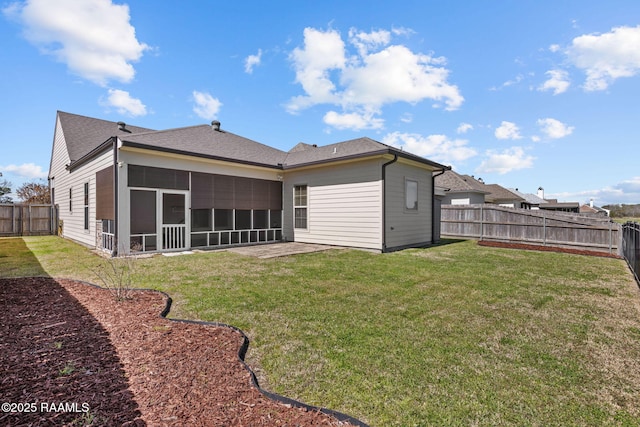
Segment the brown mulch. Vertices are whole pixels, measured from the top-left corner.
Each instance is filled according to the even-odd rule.
[[[0,426],[58,426],[63,425],[156,426],[342,426],[350,424],[314,409],[293,406],[267,398],[251,383],[251,375],[237,355],[245,339],[239,331],[226,327],[171,321],[159,316],[166,305],[166,297],[161,293],[150,291],[135,291],[132,299],[119,302],[108,291],[76,281],[45,278],[24,278],[20,279],[0,279],[0,401],[28,405],[19,412],[0,411]]]
[[[580,250],[576,249],[551,246],[534,245],[494,241],[482,240],[478,241],[478,245],[491,247],[506,248],[530,250],[555,252],[603,257],[620,259],[621,257],[616,254],[612,254],[605,252],[585,250]]]

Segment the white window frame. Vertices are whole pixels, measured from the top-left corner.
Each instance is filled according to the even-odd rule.
[[[309,211],[308,207],[309,203],[309,193],[307,184],[299,184],[293,186],[293,203],[294,211],[293,209],[294,216],[293,214],[294,229],[308,230],[309,224]],[[305,227],[298,227],[296,221],[297,211],[304,209],[305,213]],[[304,204],[298,202],[299,197],[296,196],[297,190],[304,188],[305,195],[304,196]]]
[[[418,180],[410,178],[405,178],[405,197],[404,210],[407,212],[417,212],[419,209],[419,187]],[[410,184],[415,184],[415,192],[409,189]],[[412,201],[414,201],[413,207],[409,206]],[[415,194],[415,197],[412,196]]]
[[[85,182],[83,188],[83,221],[84,225],[83,228],[88,231],[90,229],[89,206],[90,191],[89,182]]]

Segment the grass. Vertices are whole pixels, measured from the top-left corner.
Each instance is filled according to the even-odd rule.
[[[610,218],[615,222],[623,224],[627,222],[639,222],[640,224],[640,218],[636,217],[616,217],[614,218]]]
[[[228,323],[242,328],[252,340],[248,359],[266,389],[309,403],[345,412],[376,426],[551,425],[574,426],[590,425],[633,426],[640,424],[640,293],[623,260],[543,252],[533,252],[481,247],[470,241],[381,255],[354,250],[338,250],[273,259],[260,260],[221,251],[174,257],[156,257],[138,260],[134,286],[165,290],[175,299],[171,316]],[[0,276],[43,274],[97,282],[92,270],[101,260],[88,250],[55,237],[32,237],[21,239],[0,239]]]

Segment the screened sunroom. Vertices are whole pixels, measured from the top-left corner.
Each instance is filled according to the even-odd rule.
[[[210,248],[231,245],[252,244],[282,240],[282,183],[278,181],[135,165],[129,164],[127,172],[127,183],[129,195],[129,250],[136,252],[145,252],[183,250],[193,248]]]

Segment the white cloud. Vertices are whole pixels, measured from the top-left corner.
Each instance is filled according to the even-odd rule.
[[[456,130],[456,131],[458,134],[462,134],[466,133],[470,130],[473,130],[473,126],[471,124],[467,123],[461,123]]]
[[[344,129],[358,130],[367,129],[379,129],[383,127],[384,122],[382,119],[374,117],[373,113],[360,113],[354,112],[341,114],[334,111],[328,111],[323,118],[324,123],[341,130]]]
[[[444,58],[415,53],[403,45],[390,45],[392,37],[398,34],[407,35],[408,31],[380,30],[367,33],[351,28],[347,40],[356,51],[351,53],[339,32],[331,29],[324,31],[306,27],[304,31],[304,46],[295,48],[290,55],[296,74],[296,82],[301,84],[305,94],[292,98],[286,106],[289,113],[297,113],[304,109],[315,105],[326,104],[342,107],[343,112],[330,115],[335,118],[337,114],[344,115],[376,116],[380,114],[384,105],[397,102],[417,103],[425,99],[431,99],[447,110],[456,110],[464,100],[456,86],[448,83],[449,70],[444,67]]]
[[[545,134],[549,138],[553,139],[557,139],[565,137],[571,134],[575,128],[575,127],[567,125],[555,119],[551,118],[546,118],[537,120],[537,124],[541,127],[541,132]]]
[[[334,92],[336,88],[329,75],[331,70],[344,68],[346,62],[345,47],[340,35],[337,31],[331,30],[324,32],[309,28],[304,29],[305,49],[295,48],[289,57],[293,61],[296,74],[296,82],[301,84],[306,95],[293,98],[287,107],[288,111],[294,113],[316,104],[328,103],[332,104],[339,103],[339,98]]]
[[[556,52],[560,51],[561,49],[560,45],[556,44],[551,44],[549,48],[550,51],[555,53]]]
[[[255,55],[249,55],[245,60],[245,72],[249,74],[252,74],[253,70],[253,68],[261,63],[262,50],[260,49],[259,49],[257,54]]]
[[[113,79],[123,82],[129,82],[134,78],[135,70],[131,63],[139,60],[149,46],[138,41],[135,34],[135,29],[130,23],[129,6],[114,4],[109,0],[55,0],[29,0],[24,2],[15,3],[3,10],[4,14],[20,22],[24,27],[24,35],[29,41],[68,66],[70,71],[86,79],[103,86]]]
[[[636,201],[640,199],[640,176],[638,176],[622,182],[616,185],[616,188],[628,193],[636,193]]]
[[[47,177],[47,172],[43,171],[41,166],[36,165],[33,163],[23,163],[25,164],[17,165],[12,164],[5,166],[0,166],[0,172],[7,172],[20,177],[31,179],[38,179]]]
[[[468,141],[463,139],[450,139],[444,135],[433,135],[425,136],[413,133],[408,133],[394,132],[386,135],[382,140],[382,142],[393,147],[400,148],[407,152],[428,158],[444,164],[453,164],[457,162],[461,162],[477,155],[477,151],[468,145]]]
[[[194,91],[192,92],[193,100],[195,103],[193,110],[198,116],[204,119],[209,120],[215,119],[220,109],[223,104],[219,100],[215,98],[210,94],[205,92]]]
[[[495,131],[495,137],[502,140],[507,139],[515,140],[517,139],[521,139],[522,137],[519,132],[518,126],[514,123],[506,121],[502,121],[500,126]]]
[[[518,74],[514,79],[510,80],[508,80],[503,83],[498,87],[492,87],[488,90],[493,91],[498,91],[502,89],[503,88],[512,86],[516,85],[524,80],[525,76],[522,74]]]
[[[349,40],[358,50],[361,56],[366,56],[370,50],[379,48],[388,45],[391,40],[391,33],[385,30],[373,31],[370,33],[366,33],[353,28],[349,30]]]
[[[562,192],[549,194],[549,197],[556,198],[561,201],[571,201],[585,203],[593,198],[596,205],[601,206],[609,204],[636,204],[640,198],[640,175],[613,185],[606,186],[598,189],[585,190],[572,192]]]
[[[635,27],[614,27],[610,32],[602,34],[589,34],[580,36],[573,39],[572,43],[566,51],[569,59],[575,66],[585,71],[586,79],[583,88],[588,91],[604,90],[618,78],[634,76],[640,72],[640,25]]]
[[[476,170],[477,173],[492,173],[505,174],[512,171],[521,169],[530,168],[533,166],[534,157],[527,155],[522,147],[511,147],[511,148],[498,152],[494,150],[489,150],[485,153],[487,157]]]
[[[568,72],[563,70],[551,70],[544,73],[549,76],[549,79],[545,81],[542,85],[538,87],[538,90],[541,91],[553,90],[553,94],[556,95],[563,93],[567,90],[570,85],[569,77],[568,76]]]
[[[410,113],[405,113],[400,117],[400,121],[401,121],[404,123],[411,123],[413,120],[413,115]]]
[[[102,105],[110,107],[115,107],[120,114],[127,114],[133,116],[143,116],[147,114],[146,106],[140,100],[130,96],[129,92],[116,89],[109,89],[107,100],[101,102]]]

